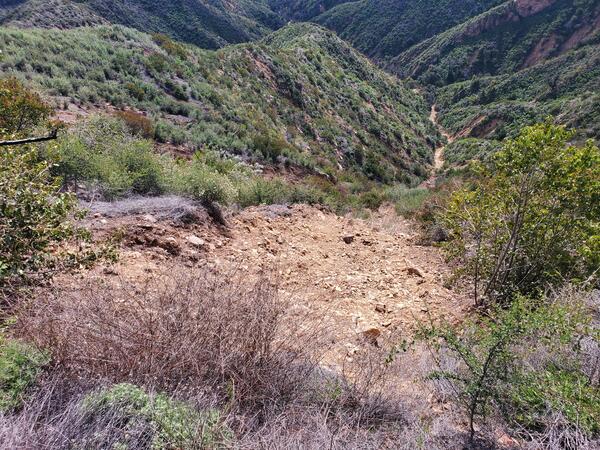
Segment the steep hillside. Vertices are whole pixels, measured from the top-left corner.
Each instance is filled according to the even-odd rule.
[[[338,5],[346,3],[353,3],[357,0],[269,0],[272,9],[282,17],[288,20],[307,21],[318,16],[328,10]]]
[[[600,0],[548,0],[540,1],[518,0],[508,2],[409,49],[391,61],[387,68],[403,77],[413,77],[434,90],[439,109],[441,125],[457,137],[502,138],[515,135],[522,126],[543,120],[549,116],[554,116],[557,122],[578,128],[583,136],[600,137],[600,129],[597,124],[600,84]],[[478,151],[471,141],[462,142],[458,140],[449,150],[462,155]]]
[[[176,39],[196,44],[204,48],[217,48],[227,44],[243,42],[256,39],[281,26],[282,22],[270,9],[264,0],[178,0],[165,2],[154,0],[137,0],[124,2],[117,0],[52,0],[50,5],[48,1],[38,0],[13,0],[5,5],[0,6],[0,23],[23,26],[67,28],[84,24],[110,23],[121,24],[147,32],[151,31],[165,33]]]
[[[445,0],[433,2],[425,2],[418,0],[362,0],[360,1],[346,2],[325,12],[314,19],[318,23],[337,32],[341,36],[363,52],[378,59],[386,59],[394,56],[414,45],[490,8],[498,4],[500,0]]]
[[[586,43],[594,42],[600,35],[600,0],[518,0],[508,2],[414,47],[395,58],[387,67],[402,76],[410,76],[429,84],[442,85],[470,78],[477,75],[491,75],[510,73],[533,66],[550,58],[558,56]]]
[[[333,34],[316,26],[303,24],[288,26],[256,44],[234,46],[214,52],[180,45],[162,36],[152,36],[118,26],[68,30],[17,30],[4,27],[0,32],[0,46],[3,50],[2,73],[16,75],[28,79],[65,107],[77,102],[85,109],[105,109],[115,107],[130,107],[147,113],[156,124],[156,139],[176,144],[185,144],[191,149],[206,146],[243,157],[270,163],[301,167],[354,182],[356,177],[384,182],[399,181],[414,186],[428,175],[438,134],[428,119],[428,107],[421,97],[370,63]]]

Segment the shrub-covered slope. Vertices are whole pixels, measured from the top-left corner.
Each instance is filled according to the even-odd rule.
[[[600,0],[518,0],[506,2],[500,6],[424,42],[401,54],[388,65],[390,69],[402,75],[417,78],[429,84],[444,85],[483,74],[494,75],[502,73],[512,73],[565,53],[586,43],[597,41],[600,36]]]
[[[50,0],[13,0],[4,5],[0,5],[0,23],[7,25],[68,28],[86,24],[108,23],[121,24],[147,32],[161,32],[183,41],[190,42],[205,48],[217,48],[227,44],[243,42],[256,39],[281,26],[283,22],[271,10],[265,0],[173,0],[169,1],[151,0],[131,0],[126,2],[118,0]]]
[[[355,47],[370,56],[383,60],[397,55],[404,50],[426,39],[450,28],[498,4],[501,0],[441,0],[433,2],[426,2],[418,0],[359,0],[361,1],[346,2],[336,7],[329,9],[314,19],[318,23],[337,32],[340,36],[352,43]],[[312,2],[304,0],[305,8]]]
[[[61,105],[74,102],[106,108],[108,103],[116,107],[129,107],[146,112],[154,119],[156,139],[178,144],[185,143],[194,148],[206,147],[279,164],[291,164],[340,177],[364,177],[383,182],[399,181],[414,185],[427,176],[432,157],[432,149],[439,138],[428,118],[428,107],[421,97],[413,92],[392,76],[375,67],[332,33],[313,25],[289,25],[258,43],[234,46],[214,52],[178,44],[162,36],[152,36],[118,26],[56,30],[21,30],[6,28],[0,29],[0,46],[3,50],[1,72],[26,78],[49,95],[60,98]]]
[[[514,135],[524,125],[540,121],[551,114],[557,121],[577,128],[590,137],[600,136],[597,118],[599,113],[600,68],[600,0],[519,0],[508,2],[406,51],[392,61],[387,67],[402,76],[415,78],[425,85],[434,86],[441,114],[441,123],[451,132],[469,136],[500,138]]]

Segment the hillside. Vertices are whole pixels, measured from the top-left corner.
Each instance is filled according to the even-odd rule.
[[[109,23],[120,24],[146,32],[159,32],[164,33],[178,40],[189,42],[205,48],[217,48],[229,44],[254,40],[281,26],[282,22],[269,8],[264,0],[238,0],[234,1],[214,0],[181,0],[165,2],[154,0],[138,0],[125,2],[117,0],[54,0],[50,3],[43,0],[13,0],[0,6],[0,23],[6,25],[16,25],[24,27],[67,28],[87,24]]]
[[[471,78],[478,75],[492,75],[513,73],[562,54],[587,43],[597,42],[600,32],[600,0],[547,0],[541,1],[519,0],[507,2],[481,15],[424,42],[403,53],[389,63],[388,68],[404,77],[412,77],[429,84],[442,85]]]
[[[379,60],[387,60],[414,45],[490,8],[498,4],[499,0],[447,0],[432,2],[424,2],[417,0],[363,0],[359,1],[347,2],[325,11],[313,20],[322,25],[337,32],[340,36],[364,53]]]
[[[328,10],[342,4],[355,2],[355,0],[269,0],[269,3],[272,9],[282,17],[288,20],[303,21],[307,21],[316,17]]]
[[[177,44],[162,36],[152,36],[118,26],[68,30],[17,30],[4,27],[0,32],[0,45],[3,49],[2,72],[26,78],[66,108],[75,103],[85,110],[129,107],[147,113],[156,125],[156,138],[160,141],[195,148],[208,147],[266,163],[298,167],[354,182],[356,177],[383,182],[399,181],[414,186],[427,177],[439,136],[428,118],[428,107],[424,100],[393,77],[375,67],[332,33],[313,25],[291,25],[256,43],[230,47],[214,52]]]
[[[462,137],[502,139],[507,136],[514,136],[522,126],[544,120],[547,116],[554,116],[557,122],[579,129],[582,137],[598,137],[600,133],[597,122],[600,75],[598,68],[600,49],[600,0],[549,0],[542,2],[519,1],[508,2],[405,51],[388,64],[387,68],[403,77],[413,77],[423,84],[432,87],[439,107],[441,124],[452,134]],[[470,155],[472,143],[457,141],[450,150]]]

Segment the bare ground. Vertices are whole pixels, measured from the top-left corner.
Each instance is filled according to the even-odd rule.
[[[392,335],[410,335],[419,322],[431,318],[455,321],[463,317],[469,305],[468,298],[445,287],[450,271],[439,248],[419,245],[414,223],[396,216],[392,208],[384,208],[367,220],[339,216],[307,205],[256,207],[226,214],[230,226],[226,229],[215,226],[202,210],[197,210],[193,225],[181,223],[181,211],[192,211],[188,203],[176,198],[166,199],[130,201],[126,204],[96,204],[88,224],[99,237],[120,229],[124,237],[119,261],[114,267],[95,270],[103,277],[114,275],[141,279],[172,264],[188,267],[204,267],[216,272],[237,272],[252,281],[265,272],[271,272],[277,280],[281,295],[291,301],[287,318],[314,324],[329,331],[332,337],[328,360],[333,365],[341,364],[365,346],[377,345],[377,340]]]

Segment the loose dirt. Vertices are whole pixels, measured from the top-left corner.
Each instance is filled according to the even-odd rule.
[[[442,318],[449,321],[460,320],[468,307],[468,299],[444,286],[451,272],[438,248],[420,245],[415,225],[410,221],[397,217],[392,208],[383,208],[368,220],[341,216],[307,205],[255,207],[227,215],[229,226],[226,230],[213,225],[205,214],[198,215],[195,223],[186,225],[154,209],[151,214],[111,214],[105,205],[97,208],[88,225],[100,236],[121,229],[124,236],[120,262],[101,274],[140,278],[173,265],[184,267],[204,267],[212,272],[240,273],[250,282],[267,273],[277,281],[282,297],[289,301],[288,318],[311,325],[317,324],[331,334],[332,359],[339,363],[350,357],[363,346],[376,345],[378,340],[390,335],[410,335],[420,321]],[[172,199],[160,205],[166,211]]]

